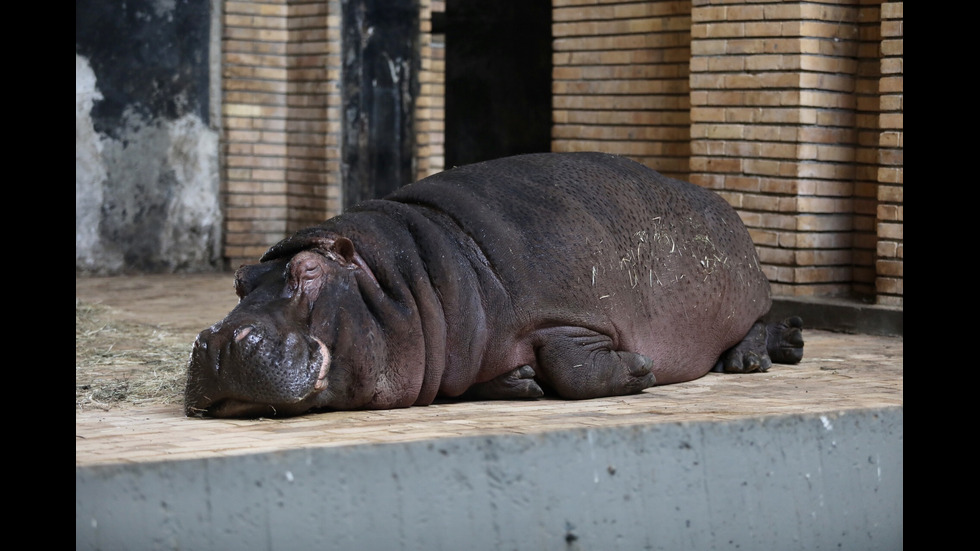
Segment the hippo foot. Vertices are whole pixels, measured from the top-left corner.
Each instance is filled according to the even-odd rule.
[[[567,399],[580,399],[635,394],[656,384],[652,359],[633,352],[611,350],[612,341],[609,337],[587,329],[573,328],[554,328],[537,350],[539,375],[561,397]]]
[[[722,354],[714,368],[714,372],[740,373],[765,372],[771,367],[772,363],[767,351],[766,341],[767,335],[765,323],[757,322],[751,328],[742,341]]]
[[[624,391],[623,394],[630,394],[637,393],[656,384],[656,379],[652,371],[653,365],[653,361],[649,357],[636,353],[620,351],[610,352],[617,357],[619,361],[626,369],[625,385],[622,387]]]
[[[712,371],[730,373],[766,372],[773,363],[795,364],[802,360],[803,353],[802,320],[798,317],[792,317],[780,322],[767,325],[761,322],[754,324],[742,341],[722,354]]]
[[[800,317],[794,316],[777,323],[767,325],[767,352],[773,363],[796,364],[802,360],[804,344],[802,333],[803,322]]]
[[[473,398],[482,399],[529,399],[538,398],[544,395],[544,391],[534,379],[535,373],[531,365],[524,365],[484,383],[475,384],[467,391],[466,395]]]

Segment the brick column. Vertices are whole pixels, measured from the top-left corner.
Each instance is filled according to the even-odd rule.
[[[841,0],[825,3],[724,0],[694,0],[692,11],[691,108],[691,181],[717,190],[737,208],[755,240],[765,271],[778,295],[864,295],[872,293],[875,195],[875,150],[877,2]]]
[[[224,254],[231,268],[255,261],[270,246],[290,232],[323,219],[330,210],[340,210],[336,192],[327,193],[339,169],[339,120],[336,84],[339,73],[339,18],[335,15],[339,1],[271,0],[264,2],[224,2],[222,60],[224,172],[223,183],[226,225]]]
[[[421,69],[419,79],[420,87],[419,96],[416,104],[417,154],[417,179],[442,171],[444,167],[445,103],[445,34],[432,34],[432,12],[446,12],[446,0],[420,0],[420,24],[421,28],[420,45]]]
[[[338,85],[341,64],[339,0],[288,0],[289,8],[287,26],[290,35],[287,48],[288,70],[286,138],[288,147],[287,154],[286,191],[288,199],[287,228],[288,234],[321,221],[340,210],[340,137],[341,133],[340,96]]]
[[[878,170],[877,245],[876,277],[877,303],[903,306],[903,99],[903,2],[886,2],[881,6],[881,63],[879,135],[879,166]]]

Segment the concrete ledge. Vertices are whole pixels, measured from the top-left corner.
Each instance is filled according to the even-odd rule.
[[[790,316],[797,315],[803,317],[805,329],[820,329],[841,332],[874,335],[903,336],[903,308],[868,304],[852,300],[821,297],[774,297],[772,308],[767,316],[768,320],[780,320]]]
[[[903,545],[903,410],[902,406],[816,415],[784,415],[711,422],[671,423],[568,429],[532,434],[502,434],[380,444],[294,449],[273,452],[172,461],[76,466],[76,549],[336,549],[340,550],[651,549],[901,549]]]

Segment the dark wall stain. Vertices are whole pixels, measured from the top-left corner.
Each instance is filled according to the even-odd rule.
[[[120,122],[127,108],[144,118],[175,120],[186,114],[194,114],[208,124],[210,1],[201,0],[76,0],[76,53],[89,59],[104,99],[96,103],[92,115],[96,131],[118,139]]]
[[[211,0],[76,0],[76,56],[85,60],[95,77],[94,86],[101,99],[95,100],[85,122],[96,132],[78,139],[94,140],[75,145],[85,155],[80,172],[76,164],[76,272],[109,273],[124,271],[158,272],[214,269],[220,264],[221,219],[219,189],[217,130],[210,127]]]
[[[365,200],[381,197],[414,180],[414,105],[418,93],[419,51],[419,8],[417,0],[342,0],[343,19],[342,42],[343,74],[342,93],[344,124],[342,161],[344,208]]]

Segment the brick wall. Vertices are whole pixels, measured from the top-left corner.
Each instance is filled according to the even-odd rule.
[[[553,0],[553,151],[600,150],[629,156],[665,173],[715,189],[739,210],[753,237],[775,292],[781,295],[857,296],[896,306],[903,303],[902,88],[902,3],[877,0],[830,0],[821,3],[762,0]],[[223,58],[226,236],[225,253],[232,267],[255,260],[267,247],[291,231],[340,212],[340,1],[270,0],[266,2],[225,2]],[[420,0],[420,90],[416,106],[417,174],[420,178],[444,168],[444,38],[431,32],[431,12],[445,10],[445,0]]]
[[[224,3],[222,59],[224,154],[223,197],[226,207],[226,238],[224,253],[231,268],[256,261],[266,249],[287,234],[340,213],[342,204],[340,168],[341,148],[340,81],[341,77],[340,0],[267,0],[263,2],[230,1]],[[430,32],[430,6],[444,11],[444,0],[421,0],[421,88],[416,111],[419,131],[417,156],[418,178],[443,169],[444,44]]]
[[[689,169],[690,139],[690,113],[688,80],[691,36],[691,1],[555,0],[553,14],[554,51],[553,56],[553,151],[599,150],[628,156],[669,175],[686,178]]]

